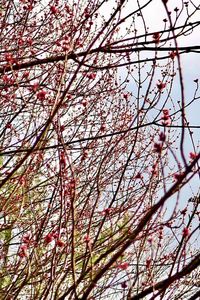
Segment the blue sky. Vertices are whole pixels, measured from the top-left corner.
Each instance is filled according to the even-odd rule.
[[[185,102],[188,103],[193,99],[194,92],[196,88],[195,79],[200,79],[200,62],[199,53],[189,53],[181,55],[181,65],[184,82]],[[155,32],[163,30],[163,19],[168,17],[161,1],[153,0],[143,12],[146,26],[149,27],[149,32]],[[184,208],[189,198],[199,193],[200,183],[198,173],[181,191],[179,205],[180,209]],[[198,99],[191,104],[186,110],[186,116],[191,125],[196,126],[200,126],[200,91],[198,91],[196,95]],[[185,36],[181,36],[178,40],[178,46],[183,46],[200,45],[200,37],[198,29]],[[175,103],[181,99],[180,88],[180,82],[178,76],[178,71],[174,83],[172,93],[172,97]],[[185,155],[189,162],[189,152],[193,152],[191,140],[186,130],[184,147]],[[172,11],[172,19],[177,18],[174,9],[177,4],[181,5],[182,1],[169,1],[168,2],[170,10]],[[200,139],[200,129],[193,129],[193,137],[195,145],[198,146]],[[142,18],[138,18],[136,22],[138,31],[138,35],[144,33],[144,27],[142,22]],[[129,1],[129,4],[126,8],[124,14],[125,15],[133,11],[133,5],[137,6],[137,1]],[[178,26],[185,23],[186,13],[183,13],[178,20],[177,25]],[[199,21],[199,12],[197,11],[192,17],[190,21]],[[144,52],[144,57],[153,56],[153,53]],[[127,88],[132,93],[133,88],[130,83]],[[177,141],[177,147],[180,148],[180,137]],[[189,9],[190,13],[195,8],[190,5]],[[199,1],[193,1],[193,4],[200,5]],[[168,205],[169,212],[174,206],[172,205]],[[142,5],[148,1],[139,1],[140,5]],[[120,70],[120,75],[123,76],[124,70]],[[120,28],[122,33],[125,27],[124,25]],[[180,152],[178,148],[177,154],[180,159]],[[174,42],[172,41],[170,46],[174,47]],[[199,150],[197,147],[197,153]]]

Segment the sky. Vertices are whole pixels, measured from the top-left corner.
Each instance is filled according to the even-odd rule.
[[[198,78],[200,81],[200,62],[199,53],[189,53],[181,55],[181,64],[184,82],[185,98],[186,104],[192,100],[196,86],[194,80]],[[163,30],[163,19],[168,18],[163,4],[161,0],[152,0],[150,4],[143,11],[143,16],[147,27],[149,27],[149,32],[155,32]],[[198,174],[197,174],[190,183],[183,187],[181,194],[181,200],[179,204],[181,209],[185,207],[189,198],[192,197],[200,192],[200,182]],[[197,94],[199,97],[186,111],[187,115],[187,120],[191,123],[189,125],[200,126],[200,91]],[[198,29],[193,31],[189,35],[180,37],[178,40],[178,46],[200,45],[200,41],[199,26]],[[168,0],[168,6],[172,13],[172,18],[173,20],[176,16],[174,9],[177,6],[180,10],[182,1],[178,0]],[[180,83],[177,77],[174,82],[173,95],[174,99],[176,98],[180,100]],[[193,150],[190,138],[186,135],[184,147],[186,157]],[[133,1],[129,0],[129,3],[126,7],[124,14],[125,15],[137,8],[137,1]],[[200,129],[194,129],[193,137],[196,145],[199,145],[200,137]],[[178,21],[177,26],[182,24],[187,16],[183,13]],[[199,21],[199,13],[197,12],[192,16],[191,21]],[[139,33],[143,31],[143,24],[138,23]],[[200,5],[200,0],[195,0],[192,4]],[[140,5],[142,5],[148,1],[139,1]],[[189,8],[190,10],[194,9],[190,4]],[[128,88],[131,93],[131,84]],[[149,53],[145,52],[146,58]],[[177,145],[179,148],[179,141],[177,141]],[[121,27],[121,31],[123,32],[123,27]],[[172,42],[172,46],[174,46],[174,42]],[[152,58],[152,53],[149,54]],[[123,72],[123,70],[119,72]]]

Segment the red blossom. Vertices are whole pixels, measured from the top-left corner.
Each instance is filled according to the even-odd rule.
[[[159,43],[160,39],[160,33],[159,32],[155,32],[153,35],[153,40],[157,45]]]
[[[148,258],[146,261],[146,268],[149,269],[151,264],[151,260],[152,262],[151,258]]]
[[[3,82],[6,84],[8,84],[10,80],[10,79],[7,75],[3,75],[2,78]]]
[[[31,86],[31,90],[35,92],[38,90],[39,84],[40,83],[35,83]]]
[[[28,256],[27,249],[28,249],[27,245],[22,245],[19,250],[18,254],[21,258],[26,257]]]
[[[127,94],[123,94],[124,99],[128,100],[128,96],[130,95]]]
[[[52,234],[53,238],[56,239],[58,238],[59,234],[57,232],[53,231]]]
[[[30,73],[28,72],[30,71],[25,71],[22,76],[22,78],[28,78]]]
[[[154,237],[150,236],[147,241],[151,244],[152,244],[153,240],[153,238]]]
[[[163,113],[162,120],[163,120],[162,124],[166,126],[169,126],[171,123],[171,119],[169,115],[169,110],[167,109],[163,109]]]
[[[106,125],[104,124],[102,124],[100,128],[100,131],[104,132],[106,129]]]
[[[11,123],[7,123],[6,126],[7,127],[5,128],[12,129],[12,124]]]
[[[127,288],[127,283],[126,282],[122,282],[121,285],[121,286],[123,289]]]
[[[167,109],[163,109],[163,115],[168,116],[169,114],[169,110]]]
[[[190,159],[194,160],[192,159],[195,159],[198,155],[196,153],[192,152],[189,153]]]
[[[111,210],[110,208],[105,208],[107,209],[104,209],[101,213],[102,216],[109,215]]]
[[[91,80],[94,80],[96,78],[96,74],[94,73],[89,73],[91,74],[87,74],[87,78]]]
[[[158,84],[157,82],[157,87],[160,93],[166,86],[166,83],[160,82]]]
[[[184,176],[184,173],[176,173],[175,172],[174,177],[177,181],[181,180]]]
[[[31,46],[32,46],[33,42],[32,38],[30,37],[28,37],[27,40],[28,45]]]
[[[87,106],[87,102],[88,101],[84,100],[80,103],[84,106],[82,107],[86,107]]]
[[[160,143],[154,143],[154,149],[156,153],[161,153],[162,151],[162,144]]]
[[[135,177],[133,178],[138,179],[142,179],[142,177],[141,173],[137,173]]]
[[[126,270],[129,266],[130,265],[126,262],[125,262],[123,263],[122,263],[118,265],[117,264],[117,268],[121,269],[122,270]]]
[[[50,9],[50,10],[52,14],[56,14],[58,11],[56,7],[55,6],[51,6]]]
[[[46,235],[44,239],[46,244],[48,244],[52,242],[53,240],[53,235],[54,234],[50,233]]]
[[[164,132],[161,132],[159,135],[159,140],[163,142],[166,140],[166,136]]]
[[[56,245],[61,248],[62,246],[63,248],[65,244],[62,240],[58,239],[60,240],[57,240]]]
[[[90,238],[88,234],[84,237],[84,241],[87,243],[90,243]]]
[[[12,64],[14,62],[14,58],[13,58],[12,54],[8,53],[5,54],[5,61],[6,59],[7,63]]]
[[[37,93],[37,98],[42,101],[43,100],[45,100],[47,92],[46,94],[46,91],[42,90]]]
[[[60,164],[64,169],[66,167],[66,163],[65,154],[63,150],[60,155]]]
[[[157,167],[157,163],[154,163],[151,170],[152,174],[153,175],[157,175],[158,171]]]
[[[186,227],[184,228],[182,233],[184,238],[188,236],[189,234],[189,229]]]
[[[63,132],[65,128],[65,126],[63,125],[60,126],[60,131]]]
[[[81,156],[81,161],[83,161],[88,158],[88,151],[87,150],[83,150],[82,157]]]
[[[26,234],[28,235],[23,236],[22,239],[23,243],[27,245],[27,246],[31,245],[33,241],[32,240],[30,236],[31,235]]]
[[[18,41],[18,45],[21,46],[24,44],[24,40],[21,38],[19,38]]]
[[[182,215],[186,215],[187,209],[188,208],[184,208],[181,212]]]
[[[173,60],[177,55],[177,53],[173,51],[169,53],[170,58]]]

